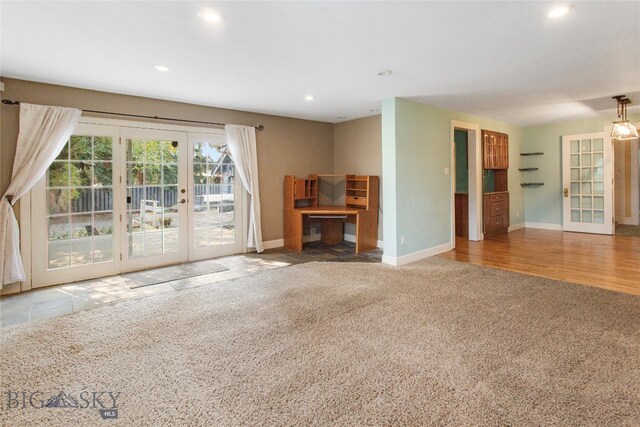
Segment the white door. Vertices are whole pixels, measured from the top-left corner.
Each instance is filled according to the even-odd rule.
[[[243,252],[243,203],[244,193],[226,143],[223,131],[215,133],[189,133],[189,187],[190,191],[189,206],[190,223],[189,232],[189,258],[194,260]]]
[[[605,132],[563,136],[562,140],[563,160],[563,220],[563,231],[569,231],[604,234],[613,234],[613,147],[610,137]]]
[[[120,164],[117,160],[119,151],[119,128],[114,126],[80,124],[52,165],[31,191],[32,286],[36,287],[116,274],[120,268],[118,237],[121,230],[117,215],[122,206],[119,186],[116,177],[120,176]]]
[[[162,265],[180,263],[188,260],[188,207],[187,178],[188,160],[187,133],[163,130],[121,127],[121,163],[124,167],[122,181],[124,185],[123,199],[127,210],[122,216],[122,271],[130,271]]]

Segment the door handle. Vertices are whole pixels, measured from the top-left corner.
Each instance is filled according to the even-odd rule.
[[[569,190],[568,188],[564,188],[564,189],[563,193],[565,198],[569,196]]]
[[[186,199],[182,199],[178,202],[181,204],[182,204],[186,203]]]

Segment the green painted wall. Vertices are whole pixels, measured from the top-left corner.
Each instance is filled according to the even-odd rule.
[[[455,150],[456,162],[456,193],[468,193],[468,136],[467,131],[456,129],[454,131]]]
[[[401,256],[449,243],[451,239],[451,176],[444,174],[445,168],[451,168],[450,126],[452,119],[477,124],[482,128],[510,134],[510,161],[509,180],[511,224],[523,222],[524,204],[518,169],[520,153],[522,146],[522,128],[497,121],[438,108],[401,98],[395,98],[382,101],[382,113],[383,133],[382,137],[384,210],[384,255],[389,256]],[[400,244],[401,235],[406,239],[404,245]]]
[[[615,118],[615,113],[606,116],[585,120],[568,121],[524,128],[524,151],[530,152],[539,151],[545,152],[543,156],[522,157],[521,164],[527,167],[539,167],[539,171],[522,173],[528,182],[545,182],[543,187],[532,187],[524,189],[525,217],[527,222],[541,223],[561,225],[563,221],[562,180],[562,159],[561,144],[563,135],[569,135],[604,131],[605,127],[610,125]],[[640,114],[628,116],[632,122],[640,122]]]

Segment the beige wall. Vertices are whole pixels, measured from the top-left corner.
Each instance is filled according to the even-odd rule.
[[[268,241],[283,238],[283,177],[287,174],[302,176],[314,173],[332,171],[334,159],[333,150],[333,124],[196,105],[80,89],[54,85],[2,78],[5,88],[1,98],[33,103],[138,114],[247,125],[264,125],[265,129],[257,134],[258,163],[260,182],[263,240]],[[10,180],[18,129],[18,107],[2,105],[0,119],[0,194],[4,193]]]
[[[340,123],[334,125],[333,152],[333,163],[334,173],[343,173],[365,175],[376,175],[382,178],[382,167],[381,116],[377,115]],[[382,213],[379,217],[378,240],[382,240]],[[346,233],[355,234],[352,224],[347,224]],[[382,182],[380,182],[380,206],[382,206]]]

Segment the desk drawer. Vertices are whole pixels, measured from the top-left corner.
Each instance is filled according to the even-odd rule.
[[[360,206],[366,208],[367,204],[367,197],[353,196],[346,196],[346,204],[349,205],[353,205]]]

